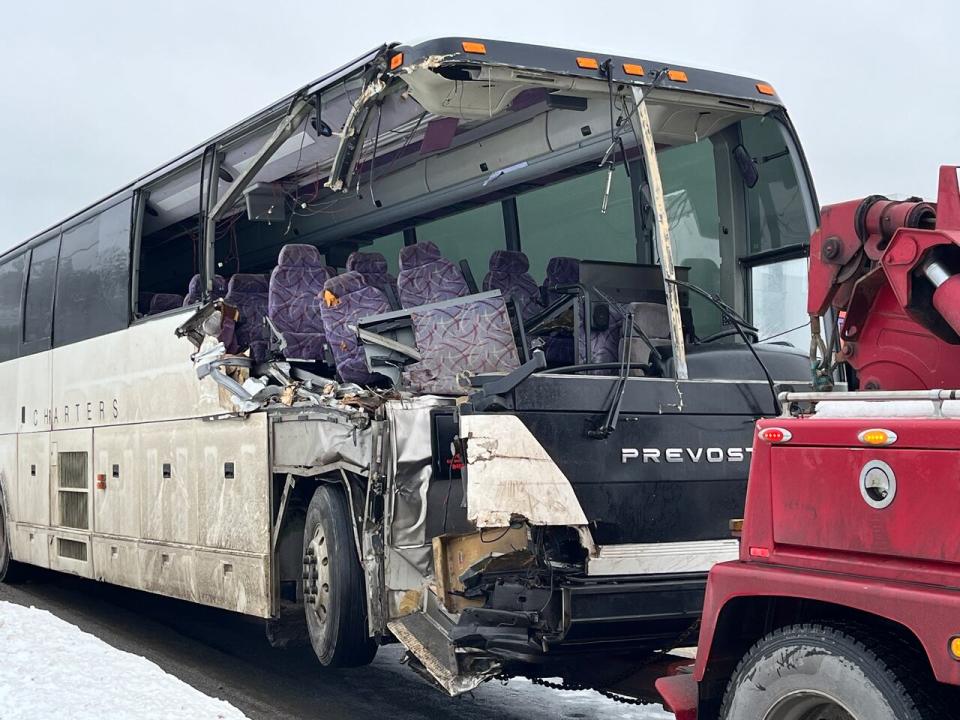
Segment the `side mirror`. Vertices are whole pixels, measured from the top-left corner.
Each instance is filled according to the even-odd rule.
[[[757,183],[759,179],[759,172],[757,164],[753,159],[747,150],[742,144],[739,144],[733,148],[732,155],[744,182],[748,188],[753,188]]]

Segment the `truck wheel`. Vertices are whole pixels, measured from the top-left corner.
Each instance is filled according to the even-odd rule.
[[[376,654],[377,644],[368,636],[366,612],[367,601],[362,571],[357,555],[346,497],[339,487],[322,483],[315,491],[307,509],[303,543],[304,605],[310,641],[321,664],[328,667],[354,667],[369,664]]]
[[[893,638],[876,639],[877,631],[850,634],[851,627],[815,624],[800,624],[775,630],[756,643],[742,659],[728,684],[720,714],[722,720],[914,720],[953,717],[934,709],[934,699],[929,695],[934,681],[923,678],[918,662],[926,663],[926,658],[919,659],[911,647]]]
[[[4,498],[0,494],[0,582],[11,584],[25,580],[28,574],[28,567],[12,560],[10,547],[9,528],[5,511]]]

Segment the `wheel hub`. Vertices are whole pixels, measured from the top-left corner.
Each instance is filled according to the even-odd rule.
[[[766,714],[764,720],[858,720],[838,701],[823,693],[807,691],[794,693],[784,698]]]
[[[303,559],[303,591],[304,601],[307,606],[312,608],[318,620],[322,623],[326,622],[330,600],[330,577],[329,558],[325,536],[321,527],[317,526],[313,536],[306,549]]]

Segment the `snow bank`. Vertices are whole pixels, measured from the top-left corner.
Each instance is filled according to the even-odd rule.
[[[93,636],[43,610],[0,601],[0,720],[46,720],[53,718],[76,720],[245,720],[245,716],[227,702],[209,697],[174,677],[146,659],[114,648]]]

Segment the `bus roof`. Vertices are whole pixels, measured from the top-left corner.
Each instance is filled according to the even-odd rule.
[[[734,105],[736,100],[765,103],[778,106],[782,103],[770,85],[757,79],[637,58],[488,39],[446,37],[407,45],[394,43],[382,45],[304,86],[111,193],[5,251],[0,252],[0,259],[20,252],[53,234],[67,225],[79,223],[144,186],[200,157],[210,144],[225,142],[260,126],[283,113],[297,95],[312,95],[380,61],[385,61],[392,71],[426,62],[433,68],[453,68],[467,65],[508,67],[533,73],[558,74],[593,80],[609,80],[618,84],[632,84],[727,97]]]

